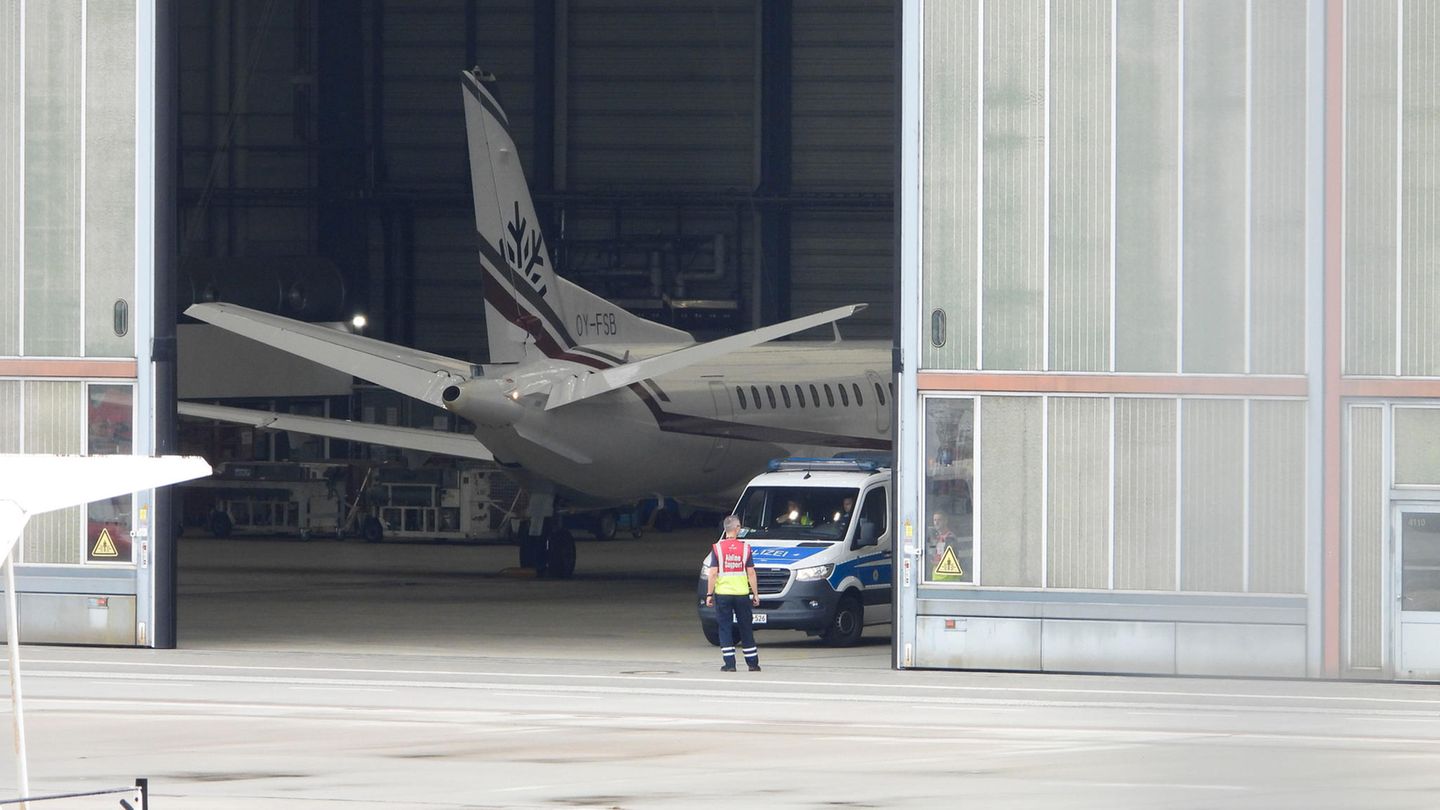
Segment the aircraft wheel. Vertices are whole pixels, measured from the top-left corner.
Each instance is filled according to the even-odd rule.
[[[519,567],[524,568],[535,569],[538,573],[543,571],[544,550],[543,539],[531,536],[527,533],[522,533],[519,539]]]
[[[233,521],[228,514],[222,511],[216,511],[211,514],[208,524],[209,531],[214,537],[223,539],[229,537],[233,529]]]
[[[561,579],[567,579],[573,576],[576,563],[576,549],[574,539],[568,531],[562,528],[558,528],[551,533],[547,543],[546,558],[543,575],[550,578]]]
[[[616,537],[618,526],[618,515],[612,510],[606,510],[596,515],[593,532],[597,540],[612,540]]]
[[[384,526],[378,518],[370,516],[362,520],[361,535],[365,541],[371,543],[377,543],[383,540],[384,534]]]
[[[863,630],[863,606],[857,597],[852,593],[842,597],[827,628],[822,634],[821,639],[827,645],[841,647],[853,645],[859,641]]]

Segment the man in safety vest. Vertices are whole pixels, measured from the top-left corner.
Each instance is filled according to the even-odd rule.
[[[749,544],[738,538],[740,520],[733,514],[723,520],[724,534],[720,541],[713,545],[708,563],[706,605],[715,607],[723,663],[721,671],[735,672],[734,626],[738,625],[743,646],[743,653],[750,671],[760,671],[758,649],[755,644],[752,625],[752,607],[758,607],[760,601],[753,558]]]

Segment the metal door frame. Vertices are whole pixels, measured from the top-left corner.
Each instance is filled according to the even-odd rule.
[[[1403,552],[1404,514],[1408,512],[1440,515],[1440,501],[1411,498],[1392,497],[1390,501],[1389,520],[1389,576],[1382,591],[1388,608],[1382,618],[1390,623],[1388,636],[1390,649],[1382,654],[1382,666],[1395,679],[1413,680],[1404,665],[1403,627],[1406,622],[1402,614],[1423,615],[1430,618],[1410,620],[1411,624],[1440,624],[1440,611],[1404,611],[1403,606]]]

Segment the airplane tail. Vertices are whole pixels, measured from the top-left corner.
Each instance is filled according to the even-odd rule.
[[[686,332],[644,319],[556,275],[542,232],[506,116],[487,83],[494,80],[476,69],[462,73],[471,173],[491,362],[521,362],[532,345],[547,357],[561,357],[577,346],[595,347],[610,344],[693,343],[693,338]]]

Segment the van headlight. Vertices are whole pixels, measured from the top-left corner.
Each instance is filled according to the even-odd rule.
[[[701,579],[708,579],[709,566],[703,562],[700,567],[699,575]]]
[[[797,569],[795,575],[796,581],[811,581],[827,579],[834,569],[834,564],[827,564],[818,566]]]

